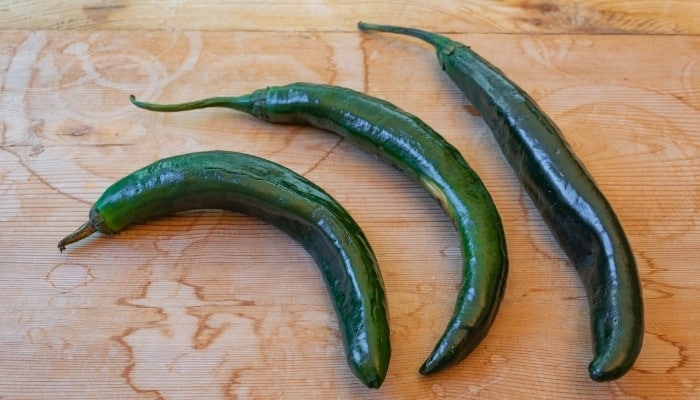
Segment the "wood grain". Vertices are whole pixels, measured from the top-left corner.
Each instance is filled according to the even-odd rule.
[[[8,29],[93,30],[167,30],[226,31],[354,31],[357,21],[381,18],[382,23],[413,25],[427,29],[445,32],[494,33],[593,33],[602,34],[617,33],[696,34],[700,33],[700,3],[693,0],[632,1],[574,0],[557,1],[545,0],[477,0],[469,1],[449,0],[428,2],[412,1],[359,2],[351,0],[329,1],[313,1],[291,0],[271,2],[192,0],[171,1],[91,0],[66,0],[59,2],[48,0],[7,0],[0,3],[0,27]]]
[[[693,31],[691,2],[621,2],[620,10],[636,16],[643,7],[660,22],[642,25],[641,19],[609,19],[629,32],[662,33],[638,35],[599,35],[613,30],[599,21],[588,35],[570,24],[517,26],[507,10],[532,15],[537,2],[471,2],[492,11],[476,31],[448,24],[439,27],[484,55],[529,91],[560,126],[615,208],[635,250],[644,287],[647,324],[643,351],[632,372],[618,381],[600,384],[589,381],[586,368],[591,356],[587,305],[581,284],[508,167],[483,121],[439,69],[432,50],[413,39],[353,31],[359,11],[381,10],[388,19],[403,19],[396,4],[305,3],[308,13],[298,10],[299,2],[250,6],[248,26],[220,23],[221,13],[209,13],[210,27],[180,13],[197,14],[195,2],[172,2],[162,14],[153,13],[156,2],[89,3],[112,11],[99,23],[73,13],[75,2],[3,2],[0,12],[23,26],[0,21],[0,217],[0,399],[346,398],[351,399],[692,399],[700,397],[700,322],[696,312],[700,290],[697,266],[700,216],[700,40]],[[393,354],[388,377],[380,390],[370,391],[352,376],[345,362],[336,319],[319,273],[304,249],[275,228],[243,215],[212,211],[192,212],[139,225],[113,237],[98,236],[59,254],[55,243],[84,220],[91,204],[112,181],[160,157],[206,149],[240,150],[278,161],[322,185],[352,213],[367,235],[379,259],[388,294]],[[482,177],[494,197],[505,225],[511,266],[506,296],[495,324],[484,343],[460,365],[428,378],[416,373],[450,316],[460,276],[461,255],[455,230],[434,201],[409,178],[337,136],[309,128],[272,126],[226,110],[207,110],[178,114],[158,114],[136,109],[128,101],[129,93],[146,100],[171,101],[234,93],[295,81],[323,82],[346,86],[386,99],[418,115],[453,143]],[[435,10],[415,13],[418,3],[408,3],[409,22],[428,28],[448,18]],[[686,36],[666,35],[674,17]],[[588,1],[578,6],[617,7],[609,2]],[[241,7],[242,3],[215,3],[211,7]],[[53,6],[57,23],[44,24]],[[434,7],[447,11],[456,4],[449,1]],[[292,16],[309,14],[302,22]]]

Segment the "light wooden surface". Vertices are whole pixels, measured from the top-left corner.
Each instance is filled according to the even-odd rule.
[[[421,399],[700,399],[700,272],[698,268],[700,112],[700,4],[692,1],[622,2],[470,1],[409,2],[340,2],[48,1],[0,1],[0,322],[0,399],[184,399],[188,398]],[[90,205],[112,181],[158,158],[207,148],[243,151],[279,161],[323,186],[352,213],[369,238],[380,261],[388,295],[393,353],[388,376],[381,390],[368,390],[350,374],[344,359],[336,319],[318,271],[302,248],[276,229],[246,216],[213,211],[195,212],[138,226],[112,238],[94,237],[60,255],[55,242],[85,220]],[[430,48],[410,38],[356,32],[356,21],[405,24],[440,31],[469,44],[519,82],[558,123],[615,208],[633,245],[644,287],[647,329],[643,351],[633,371],[612,383],[591,383],[585,369],[591,357],[587,303],[578,277],[549,234],[503,158],[486,126],[440,69]],[[507,293],[495,324],[483,344],[460,365],[428,378],[417,373],[452,311],[462,263],[456,233],[435,202],[407,177],[334,135],[308,128],[272,126],[223,109],[159,115],[136,109],[127,101],[129,93],[146,100],[174,101],[245,92],[265,86],[295,81],[323,82],[350,87],[388,100],[421,117],[460,149],[488,186],[504,220],[511,262]]]

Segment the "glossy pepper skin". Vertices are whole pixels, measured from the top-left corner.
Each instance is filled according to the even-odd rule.
[[[589,366],[589,376],[596,381],[616,380],[631,369],[641,350],[644,332],[642,291],[634,256],[622,227],[611,206],[565,140],[561,131],[528,94],[497,68],[466,46],[441,35],[411,28],[360,23],[359,29],[381,31],[408,35],[424,40],[435,47],[441,67],[477,108],[492,131],[501,149],[559,244],[570,259],[580,276],[589,301],[594,357]]]
[[[353,141],[391,163],[419,182],[440,204],[458,230],[463,257],[463,275],[454,311],[445,331],[420,371],[426,372],[443,365],[459,361],[472,351],[484,338],[493,322],[504,294],[508,265],[505,237],[500,218],[492,199],[479,177],[469,166],[458,151],[423,121],[388,102],[345,88],[335,86],[303,83],[258,90],[250,94],[236,97],[221,97],[174,105],[160,105],[131,100],[136,106],[156,111],[178,111],[208,107],[225,107],[249,113],[264,120],[277,123],[296,123],[307,124],[337,133]]]
[[[364,234],[354,220],[331,196],[307,179],[280,165],[251,155],[221,151],[207,151],[180,155],[163,159],[130,174],[110,186],[91,208],[88,222],[59,243],[59,249],[96,231],[111,235],[133,224],[187,210],[202,209],[221,209],[240,212],[259,218],[281,229],[302,244],[315,260],[324,279],[338,317],[347,359],[352,372],[369,388],[379,388],[386,377],[391,351],[389,337],[388,315],[383,281],[373,252]]]

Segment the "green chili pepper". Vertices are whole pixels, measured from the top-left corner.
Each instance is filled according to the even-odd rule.
[[[97,231],[107,234],[116,233],[132,224],[182,211],[197,209],[222,209],[240,212],[257,217],[276,226],[301,243],[314,259],[322,274],[338,317],[348,363],[354,374],[369,388],[379,388],[385,378],[391,353],[384,284],[373,252],[365,236],[354,220],[331,196],[307,179],[280,165],[254,156],[234,152],[211,151],[180,155],[160,160],[134,172],[111,185],[91,208],[88,222],[59,242],[58,246],[62,251],[66,245],[82,239]]]
[[[486,335],[495,317],[504,293],[508,264],[504,233],[500,217],[490,196],[479,177],[469,166],[458,151],[422,120],[385,101],[346,88],[324,85],[299,83],[278,87],[271,87],[238,97],[218,97],[183,104],[159,105],[137,101],[132,97],[132,102],[139,107],[156,111],[178,111],[209,107],[225,107],[245,112],[267,121],[278,123],[304,123],[334,132],[356,142],[385,159],[419,182],[440,204],[459,232],[463,257],[463,276],[454,312],[442,336],[422,369],[430,369],[437,363],[454,362],[464,357],[474,349]]]
[[[495,136],[503,152],[558,242],[572,262],[581,278],[589,301],[594,357],[589,366],[589,374],[592,380],[601,381],[617,379],[632,367],[642,347],[644,331],[642,290],[633,254],[625,234],[611,206],[565,140],[560,130],[527,93],[504,75],[501,71],[466,46],[440,35],[412,28],[359,23],[359,29],[381,31],[409,35],[425,41],[435,47],[442,68],[480,112]]]

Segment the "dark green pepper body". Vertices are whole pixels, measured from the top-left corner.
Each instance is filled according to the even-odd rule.
[[[391,352],[389,338],[388,316],[383,282],[372,249],[360,228],[345,210],[323,190],[305,178],[286,168],[266,160],[246,154],[220,151],[210,151],[180,155],[160,160],[121,179],[107,189],[90,210],[90,221],[82,229],[110,234],[118,232],[133,224],[183,211],[198,209],[222,209],[244,213],[261,219],[279,228],[301,243],[314,259],[322,274],[338,317],[348,362],[354,374],[366,385],[373,388],[380,387],[386,375]],[[59,249],[86,236],[84,231],[79,230],[59,243]]]
[[[633,365],[642,347],[644,331],[642,291],[634,257],[626,236],[611,206],[565,140],[560,130],[527,93],[486,60],[464,45],[443,36],[415,29],[360,23],[360,28],[410,35],[426,41],[435,47],[441,67],[464,93],[481,114],[493,133],[504,154],[559,244],[570,259],[581,278],[589,300],[592,336],[595,356],[589,366],[589,375],[593,380],[602,381],[615,379],[625,374]]]
[[[249,113],[259,118],[276,123],[303,123],[329,130],[343,136],[385,159],[416,180],[437,200],[454,223],[460,235],[461,247],[464,259],[462,280],[454,312],[440,340],[422,368],[421,372],[443,365],[458,362],[473,350],[484,338],[493,322],[504,294],[508,264],[504,231],[494,203],[479,177],[469,166],[457,150],[420,119],[387,102],[349,89],[326,85],[299,83],[278,87],[269,87],[244,96],[214,98],[174,105],[159,105],[132,100],[137,106],[156,111],[178,111],[208,107],[226,107]]]

